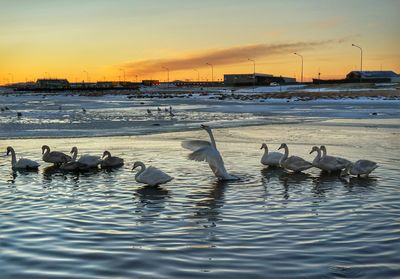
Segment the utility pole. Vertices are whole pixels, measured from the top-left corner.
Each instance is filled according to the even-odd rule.
[[[255,66],[256,68],[255,60],[248,58],[248,61],[252,61],[253,63],[253,89],[255,88],[256,84],[256,73]]]

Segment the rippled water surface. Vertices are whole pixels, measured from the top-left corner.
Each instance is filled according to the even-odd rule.
[[[138,137],[67,139],[0,140],[2,149],[11,144],[25,157],[40,160],[40,145],[47,143],[54,149],[67,152],[75,144],[82,153],[101,154],[105,148],[126,159],[127,164],[122,168],[111,172],[101,171],[78,174],[62,174],[43,163],[38,173],[11,173],[9,157],[0,157],[0,278],[267,278],[328,278],[335,277],[358,278],[387,278],[399,276],[400,244],[399,144],[397,131],[384,129],[326,127],[322,129],[311,126],[292,126],[288,125],[217,130],[215,134],[227,167],[232,173],[241,177],[240,181],[218,183],[205,163],[191,162],[184,159],[187,152],[180,147],[180,140],[190,138],[207,138],[203,131]],[[308,153],[313,144],[326,143],[331,154],[339,154],[350,159],[367,158],[379,162],[380,166],[370,178],[341,180],[334,176],[327,176],[314,169],[304,174],[290,174],[278,169],[265,169],[258,163],[261,155],[260,143],[266,139],[273,150],[279,146],[280,139],[285,140],[293,153],[312,160]],[[131,167],[136,159],[158,167],[175,177],[173,181],[158,188],[145,187],[135,182]]]

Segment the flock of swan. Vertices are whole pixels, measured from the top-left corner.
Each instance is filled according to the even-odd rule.
[[[317,154],[313,161],[309,162],[298,156],[289,156],[289,149],[286,143],[282,143],[278,150],[284,149],[284,153],[276,152],[269,152],[267,144],[263,143],[261,149],[265,150],[260,162],[264,165],[271,167],[279,167],[294,172],[301,172],[309,169],[315,167],[330,174],[339,171],[341,176],[350,174],[359,176],[363,175],[368,176],[372,171],[378,167],[377,163],[367,160],[359,160],[354,163],[344,158],[327,155],[327,151],[325,146],[318,147],[316,146],[312,147],[310,154],[316,152]],[[111,155],[110,151],[104,151],[103,156],[83,155],[78,159],[78,151],[77,147],[73,147],[70,153],[72,157],[64,153],[56,151],[50,151],[50,146],[42,145],[42,158],[44,162],[51,163],[55,166],[64,171],[82,171],[100,167],[104,169],[117,168],[124,165],[124,159]],[[220,180],[238,180],[239,177],[229,174],[225,167],[223,159],[217,148],[215,139],[213,135],[212,130],[209,126],[201,125],[201,128],[205,130],[209,135],[210,141],[200,140],[187,140],[182,142],[182,147],[191,151],[187,158],[191,160],[207,162],[215,176]],[[139,171],[135,175],[135,179],[138,183],[142,183],[151,186],[156,186],[170,181],[174,178],[154,166],[146,167],[143,162],[136,161],[133,166],[132,170],[139,168]],[[22,158],[17,161],[15,151],[10,145],[7,149],[7,155],[11,155],[11,164],[13,170],[37,170],[40,165],[35,161],[28,159]]]

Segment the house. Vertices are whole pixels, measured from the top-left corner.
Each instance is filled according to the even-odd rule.
[[[400,82],[400,75],[399,75],[392,71],[353,71],[346,75],[346,79],[349,80],[359,81],[360,79],[364,82]]]

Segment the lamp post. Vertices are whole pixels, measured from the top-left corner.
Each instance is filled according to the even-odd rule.
[[[303,83],[303,56],[297,53],[294,53],[294,55],[296,55],[300,57],[301,57],[301,83]]]
[[[11,78],[11,83],[14,83],[14,77],[12,73],[8,73],[8,74]]]
[[[363,50],[360,46],[353,44],[352,45],[352,46],[357,48],[360,49],[361,56],[360,69],[360,83],[362,82],[363,66]]]
[[[123,80],[125,83],[126,79],[126,73],[124,69],[120,68],[120,71],[124,72],[123,73]]]
[[[248,58],[248,61],[252,61],[253,63],[253,84],[254,88],[256,84],[256,78],[255,73],[256,75],[255,66],[256,68],[255,60]]]
[[[211,67],[212,81],[213,82],[214,81],[213,70],[213,64],[207,62],[206,65],[209,65]]]
[[[85,70],[82,71],[85,73],[86,73],[86,79],[88,83],[89,81],[89,73]]]
[[[192,69],[197,72],[197,82],[201,81],[200,80],[199,75],[199,71],[196,69]]]
[[[161,67],[167,71],[167,85],[169,88],[169,68],[165,67]]]

